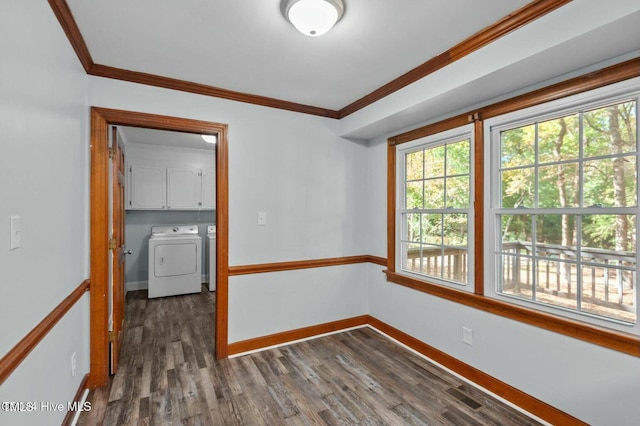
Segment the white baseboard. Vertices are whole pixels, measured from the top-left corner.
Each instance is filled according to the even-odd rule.
[[[136,281],[134,282],[126,282],[125,287],[126,292],[132,291],[143,290],[149,289],[148,288],[148,281]]]

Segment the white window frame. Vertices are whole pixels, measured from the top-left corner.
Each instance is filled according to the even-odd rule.
[[[475,227],[474,204],[474,188],[475,184],[474,173],[474,124],[469,124],[401,144],[396,147],[396,181],[395,248],[396,273],[431,284],[435,284],[463,291],[474,292],[474,231]],[[408,212],[405,208],[405,185],[406,179],[405,156],[408,153],[439,146],[448,143],[457,142],[466,139],[470,140],[469,189],[470,198],[468,207],[464,209],[454,209],[467,215],[467,280],[466,284],[408,271],[403,268],[404,257],[402,240],[407,228],[403,226],[403,213]]]
[[[498,293],[500,258],[498,253],[500,245],[501,231],[498,215],[502,210],[500,206],[501,189],[500,170],[500,142],[501,131],[560,117],[579,110],[588,110],[633,99],[636,99],[636,120],[640,107],[640,77],[565,98],[488,119],[484,123],[484,138],[485,142],[484,159],[485,169],[484,178],[485,192],[484,209],[485,213],[484,226],[484,272],[484,288],[485,296],[509,303],[582,322],[637,335],[640,335],[640,294],[637,279],[634,283],[636,314],[635,324],[588,314]],[[638,238],[640,226],[640,207],[636,206],[612,214],[636,214],[636,241],[640,242]],[[585,214],[584,208],[579,211],[574,208],[545,210],[541,213],[560,214],[567,211],[571,214]],[[636,121],[636,151],[640,142],[640,124]],[[640,265],[640,250],[636,249],[636,271]],[[636,154],[636,168],[640,176],[640,154]],[[640,186],[636,175],[637,192],[640,196]],[[609,213],[598,210],[597,213]]]

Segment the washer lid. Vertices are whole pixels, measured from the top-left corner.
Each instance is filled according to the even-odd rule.
[[[178,237],[182,236],[182,237],[190,235],[198,235],[198,225],[175,225],[171,226],[153,226],[151,229],[151,237],[170,237],[174,236]]]

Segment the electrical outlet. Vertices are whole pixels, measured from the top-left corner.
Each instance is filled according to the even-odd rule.
[[[463,342],[469,345],[473,345],[473,333],[472,329],[463,326],[462,331],[463,329],[462,338]]]
[[[257,215],[257,224],[258,226],[262,226],[266,225],[266,212],[258,212]]]
[[[73,377],[75,376],[76,366],[76,352],[74,352],[71,356],[71,376]]]

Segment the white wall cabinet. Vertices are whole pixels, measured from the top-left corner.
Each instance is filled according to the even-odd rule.
[[[216,177],[215,170],[210,169],[208,170],[202,170],[202,209],[216,209]]]
[[[130,183],[128,209],[133,210],[161,210],[165,209],[184,210],[210,210],[215,209],[215,170],[210,170],[183,168],[169,168],[132,165],[129,166]]]
[[[128,142],[127,147],[127,184],[126,193],[128,197],[126,204],[128,210],[215,210],[216,204],[215,151],[189,148]]]
[[[126,206],[130,209],[160,210],[166,208],[166,173],[165,168],[159,167],[129,165],[129,190],[128,188],[129,200]]]
[[[202,202],[201,198],[202,190],[202,171],[197,169],[167,168],[167,207],[171,209],[198,209],[202,208]]]

